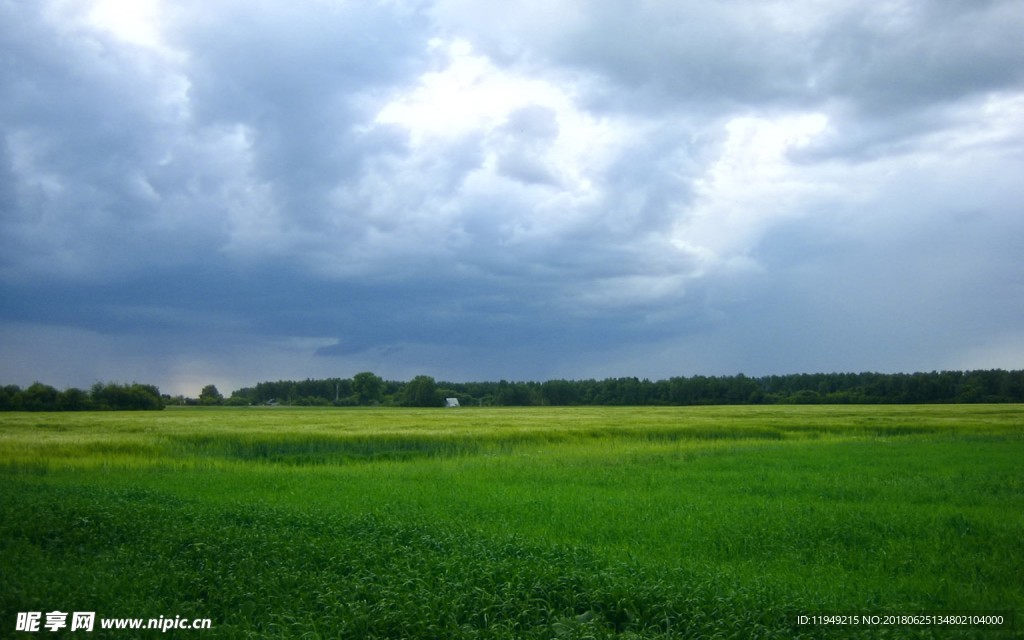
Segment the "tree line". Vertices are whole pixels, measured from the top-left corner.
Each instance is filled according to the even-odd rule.
[[[885,374],[881,373],[821,373],[749,377],[744,375],[675,377],[655,381],[633,377],[575,380],[471,382],[439,382],[424,374],[406,382],[386,380],[371,372],[361,372],[350,378],[307,379],[300,381],[279,380],[239,389],[226,398],[211,384],[203,388],[198,399],[162,397],[156,386],[136,383],[122,384],[96,382],[89,390],[70,388],[62,391],[37,381],[24,390],[16,385],[0,386],[0,411],[160,410],[167,404],[333,406],[398,406],[427,407],[444,406],[446,398],[456,398],[462,406],[593,406],[783,404],[917,404],[940,403],[1024,403],[1024,370],[976,370]]]
[[[749,377],[744,375],[675,377],[655,381],[633,377],[577,380],[470,382],[438,382],[426,375],[417,376],[408,382],[388,381],[370,372],[362,372],[351,378],[308,379],[300,381],[263,382],[233,392],[230,397],[213,403],[241,405],[260,404],[359,406],[443,406],[445,398],[456,398],[463,406],[686,405],[780,404],[867,404],[990,403],[1024,402],[1024,371],[976,370],[885,374],[881,373],[829,373],[780,375]]]
[[[83,411],[106,410],[159,410],[164,408],[164,401],[157,386],[136,383],[122,384],[97,382],[88,391],[75,388],[70,388],[60,391],[53,387],[36,381],[24,390],[16,385],[8,385],[0,387],[0,411]]]

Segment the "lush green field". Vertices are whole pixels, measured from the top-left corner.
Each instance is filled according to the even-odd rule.
[[[0,414],[0,636],[15,635],[17,611],[96,611],[98,616],[212,618],[212,631],[178,631],[175,637],[516,638],[654,637],[787,638],[1024,637],[1018,629],[903,625],[799,625],[798,615],[1002,612],[1024,628],[1024,406],[1018,405],[483,409],[377,409],[195,408],[146,413]]]

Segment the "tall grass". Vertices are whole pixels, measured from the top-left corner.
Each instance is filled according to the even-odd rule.
[[[0,570],[0,630],[19,611],[79,606],[121,616],[194,612],[215,621],[214,637],[835,637],[993,637],[987,629],[889,628],[822,629],[795,625],[797,613],[833,611],[894,612],[993,610],[1024,612],[1024,428],[1024,407],[1004,406],[608,408],[425,410],[249,409],[170,409],[159,414],[10,414],[0,417]]]

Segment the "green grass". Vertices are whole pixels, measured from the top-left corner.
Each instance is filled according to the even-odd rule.
[[[1022,637],[1017,629],[798,626],[796,615],[825,612],[874,614],[997,610],[1024,615],[1024,408],[1018,405],[958,406],[448,409],[169,409],[160,413],[0,414],[0,635],[12,634],[16,611],[84,610],[110,617],[204,616],[214,620],[212,632],[179,632],[184,637],[570,638],[597,637],[873,638]]]

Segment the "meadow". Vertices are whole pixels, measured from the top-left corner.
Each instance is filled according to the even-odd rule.
[[[1024,609],[1024,405],[833,406],[472,408],[455,409],[224,407],[168,409],[160,412],[0,413],[0,636],[31,637],[14,631],[18,611],[96,611],[98,616],[211,618],[213,629],[148,633],[176,637],[253,638],[1021,638]],[[863,616],[966,614],[1001,614],[1001,626],[864,622]],[[831,625],[831,614],[862,616],[858,624]]]

